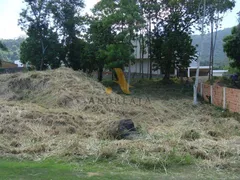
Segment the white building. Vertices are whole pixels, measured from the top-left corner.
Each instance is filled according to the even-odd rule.
[[[193,61],[190,65],[190,67],[188,67],[188,77],[191,77],[196,75],[197,66],[197,62],[195,61]],[[208,76],[209,74],[209,66],[200,66],[199,69],[199,76]],[[228,72],[228,70],[213,70],[213,76],[223,76],[223,74]]]
[[[220,77],[222,76],[226,73],[228,73],[228,70],[213,70],[213,76]]]
[[[142,70],[143,72],[143,74],[150,74],[150,62],[148,53],[148,49],[146,48],[145,52],[142,60],[141,54],[140,45],[139,41],[136,40],[132,42],[134,46],[134,51],[135,61],[136,62],[131,65],[131,73],[141,74]],[[195,61],[193,61],[188,68],[187,72],[186,72],[188,77],[192,77],[196,75],[197,66],[197,62]],[[209,72],[209,66],[200,66],[199,69],[199,76],[208,76]],[[223,76],[223,74],[229,72],[226,70],[213,70],[213,76]],[[159,70],[155,71],[152,71],[152,74],[155,75],[162,75],[161,71]],[[178,71],[176,68],[173,73],[172,71],[172,75],[177,75]],[[126,67],[124,72],[128,72],[128,67]]]
[[[24,66],[23,62],[22,64],[20,60],[15,60],[14,63],[15,64],[19,67],[24,67]]]
[[[132,66],[131,64],[131,73],[135,73],[139,74],[141,73],[141,69],[143,69],[143,74],[150,74],[150,62],[149,57],[148,50],[146,47],[145,52],[143,56],[143,60],[141,56],[140,44],[138,40],[132,42],[134,46],[134,52],[135,62]],[[156,71],[152,70],[152,74],[155,75],[162,75],[161,71],[159,70]],[[128,67],[126,67],[125,70],[125,72],[128,72]],[[177,75],[177,70],[175,70],[174,75]]]
[[[195,61],[194,61],[190,64],[190,67],[188,67],[188,77],[191,77],[196,75],[197,66],[197,62]],[[200,66],[199,69],[199,76],[207,76],[209,71],[209,66]]]

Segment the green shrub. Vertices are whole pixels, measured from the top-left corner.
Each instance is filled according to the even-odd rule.
[[[170,79],[174,84],[180,84],[181,82],[180,78],[174,77]]]

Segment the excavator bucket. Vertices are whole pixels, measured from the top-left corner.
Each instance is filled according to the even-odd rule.
[[[126,94],[131,94],[129,89],[130,85],[128,84],[126,80],[123,72],[121,68],[114,68],[115,71],[117,75],[118,79],[119,80],[115,82],[119,84],[122,91]]]

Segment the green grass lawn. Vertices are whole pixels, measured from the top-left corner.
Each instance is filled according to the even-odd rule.
[[[41,179],[48,180],[58,180],[64,179],[68,180],[75,179],[88,179],[93,180],[97,179],[101,180],[108,179],[120,180],[121,179],[125,180],[144,179],[154,180],[165,179],[231,179],[239,179],[239,174],[233,172],[210,170],[211,169],[206,170],[200,169],[193,165],[191,166],[182,166],[171,169],[167,172],[161,172],[142,170],[136,167],[125,164],[121,164],[120,162],[110,161],[104,161],[96,162],[89,160],[80,161],[72,163],[67,163],[62,161],[58,161],[49,160],[37,162],[33,161],[21,161],[13,159],[0,159],[0,179],[3,180],[16,180],[14,179],[33,180]]]

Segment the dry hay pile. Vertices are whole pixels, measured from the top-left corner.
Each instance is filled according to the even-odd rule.
[[[3,75],[1,77],[0,97],[5,100],[20,100],[26,102],[37,103],[37,104],[47,108],[70,108],[76,110],[83,110],[89,109],[87,105],[91,98],[101,97],[102,98],[107,98],[104,87],[100,84],[88,77],[84,74],[80,72],[75,72],[68,69],[61,68],[55,71],[37,72],[32,72],[23,74]],[[111,106],[105,106],[103,107],[99,106],[94,109],[96,111],[103,111],[103,112],[111,110]]]
[[[126,96],[113,93],[109,95],[105,93],[105,87],[91,78],[80,72],[75,72],[66,68],[62,68],[53,71],[24,73],[4,75],[0,75],[0,125],[0,152],[1,156],[10,155],[35,158],[39,157],[41,158],[51,156],[79,156],[83,157],[94,156],[98,158],[116,157],[120,157],[122,161],[131,162],[139,165],[144,164],[149,164],[153,167],[166,165],[171,162],[177,163],[174,158],[184,163],[186,155],[202,159],[204,165],[224,167],[232,163],[236,164],[239,160],[240,140],[239,134],[240,128],[240,124],[235,117],[224,117],[219,114],[214,107],[204,104],[197,107],[193,107],[191,97],[185,97],[180,95],[175,98],[171,95],[170,90],[158,87],[149,91],[144,86],[141,98],[148,96],[151,98],[151,104],[138,104],[131,103],[132,96]],[[136,123],[138,130],[142,133],[139,137],[133,140],[115,140],[110,138],[107,132],[112,121],[119,120],[119,119],[130,118]],[[116,99],[120,99],[120,104],[115,102]],[[111,103],[107,102],[108,98],[112,99]],[[126,98],[124,104],[121,99]]]
[[[67,149],[75,141],[79,142],[83,148],[77,147],[81,149],[83,155],[93,154],[88,147],[91,143],[106,139],[111,139],[108,133],[108,129],[112,121],[128,118],[137,119],[140,115],[143,119],[147,113],[147,109],[151,109],[151,106],[145,105],[130,104],[130,97],[121,96],[114,93],[106,94],[104,86],[81,72],[76,72],[66,68],[62,68],[52,71],[23,73],[2,75],[0,77],[0,112],[0,154],[6,154],[33,155],[46,155],[61,154],[69,151]],[[124,104],[123,97],[126,98]]]

